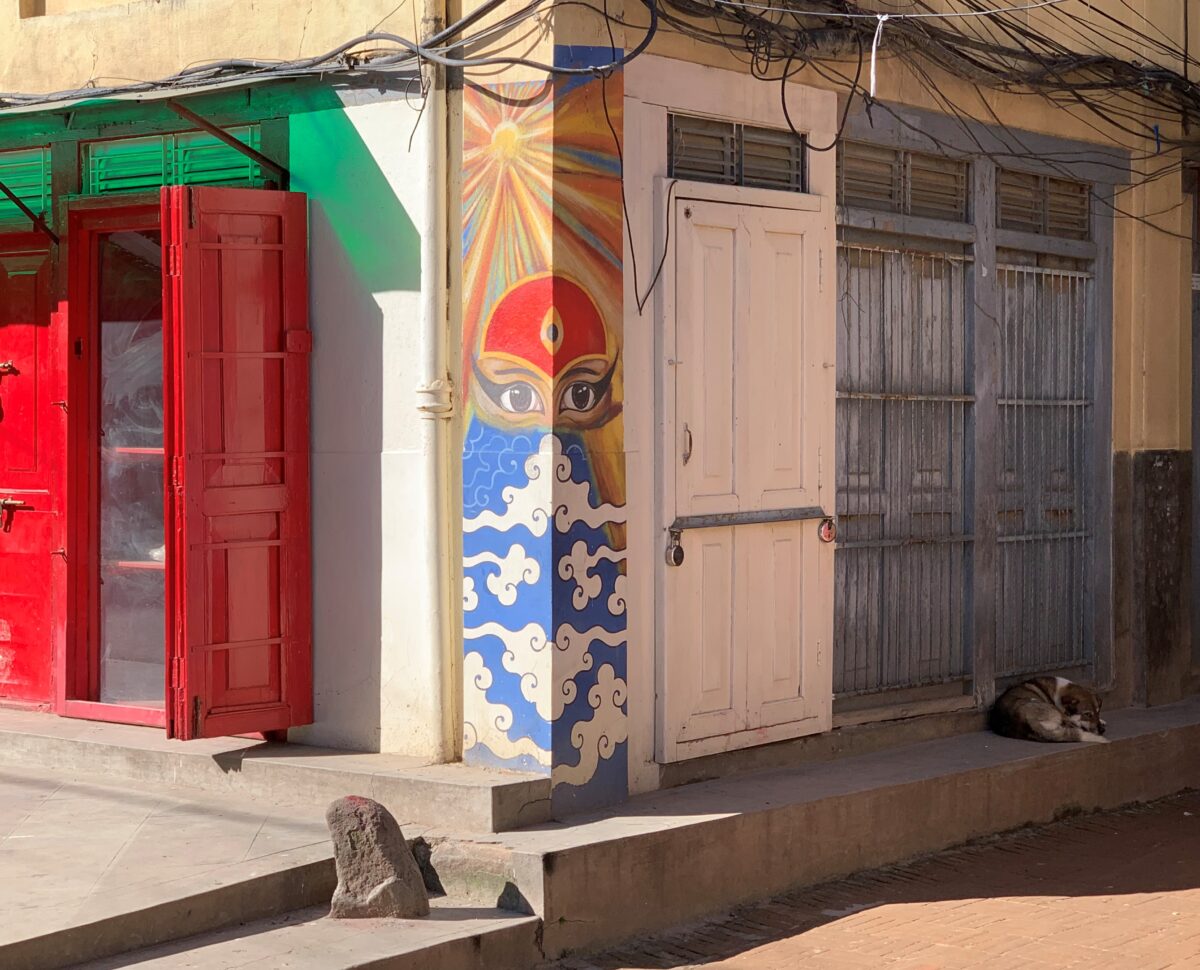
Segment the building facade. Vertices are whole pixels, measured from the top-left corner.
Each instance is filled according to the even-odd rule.
[[[952,52],[1013,59],[997,20],[909,19],[872,8],[804,21],[809,54],[798,63],[790,35],[739,5],[514,6],[294,11],[187,2],[25,4],[6,12],[5,87],[32,96],[0,95],[0,177],[22,203],[0,199],[6,311],[29,345],[0,383],[13,397],[1,558],[10,633],[0,666],[3,696],[64,714],[166,724],[174,736],[290,730],[291,740],[549,775],[559,815],[716,773],[816,756],[855,731],[873,741],[967,729],[1007,683],[1043,672],[1095,683],[1114,705],[1170,703],[1200,686],[1192,629],[1192,46],[1179,4],[1091,4],[1006,11],[1004,27],[1134,70],[1157,64],[1154,80],[1123,85],[1119,112],[985,80]],[[108,76],[166,79],[131,89]],[[164,38],[131,52],[130,36]]]

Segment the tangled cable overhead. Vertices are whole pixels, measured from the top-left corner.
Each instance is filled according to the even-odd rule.
[[[929,74],[934,65],[978,86],[1013,93],[1042,95],[1061,105],[1078,108],[1129,136],[1153,139],[1158,149],[1176,143],[1161,131],[1166,121],[1200,122],[1200,92],[1187,75],[1197,62],[1157,26],[1147,21],[1125,0],[1117,0],[1130,14],[1123,21],[1083,0],[1064,0],[999,7],[976,0],[961,0],[958,11],[935,10],[924,0],[888,5],[888,11],[847,0],[663,0],[662,22],[671,29],[748,56],[752,70],[760,77],[782,80],[803,67],[823,68],[856,93],[870,97],[870,92],[828,66],[831,59],[878,48],[880,56],[901,59],[932,91],[938,88]],[[1185,65],[1185,73],[1153,63],[1150,57]]]
[[[379,30],[358,36],[321,55],[287,61],[228,59],[190,67],[163,79],[108,86],[92,82],[85,87],[46,94],[0,93],[0,107],[52,106],[57,102],[143,92],[182,93],[216,83],[352,73],[411,74],[424,62],[465,69],[520,65],[553,74],[607,74],[641,54],[663,28],[740,54],[758,78],[779,81],[786,110],[786,81],[807,68],[871,104],[875,101],[863,75],[874,76],[876,64],[902,63],[944,111],[965,121],[980,115],[955,103],[934,76],[935,68],[956,75],[978,88],[1044,97],[1067,109],[1110,141],[1115,136],[1135,159],[1153,158],[1192,142],[1185,132],[1200,121],[1200,91],[1190,78],[1197,63],[1175,39],[1124,0],[1114,0],[1123,11],[1120,18],[1087,0],[1012,0],[1004,6],[981,0],[955,0],[952,9],[935,8],[926,0],[877,0],[869,5],[851,0],[640,0],[647,16],[634,47],[599,68],[562,67],[487,50],[563,7],[587,7],[609,23],[629,24],[587,0],[535,0],[482,29],[475,26],[501,7],[503,0],[489,0],[471,13],[422,42]],[[1168,134],[1181,121],[1184,139]],[[846,57],[857,69],[843,69]],[[1013,154],[1023,152],[1015,140]]]
[[[469,53],[542,16],[555,5],[549,0],[532,0],[526,6],[473,34],[466,30],[503,5],[506,0],[488,0],[478,8],[422,43],[390,32],[375,31],[355,37],[322,54],[296,60],[226,59],[195,65],[164,78],[107,86],[91,82],[83,87],[48,93],[26,94],[0,91],[0,109],[19,106],[52,106],[57,103],[147,92],[167,92],[180,93],[229,81],[251,81],[353,73],[402,74],[417,71],[423,62],[461,69],[512,66],[522,66],[557,76],[609,74],[640,55],[648,47],[658,30],[658,8],[654,0],[643,0],[650,20],[642,39],[632,49],[605,65],[582,68],[545,64],[523,57],[497,54],[473,56]]]

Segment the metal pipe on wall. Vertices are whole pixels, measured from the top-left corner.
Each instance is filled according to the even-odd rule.
[[[454,594],[454,577],[458,575],[457,532],[460,517],[454,515],[451,458],[457,424],[453,383],[450,372],[451,324],[447,279],[449,254],[448,215],[448,112],[445,68],[428,63],[423,66],[425,79],[424,106],[429,142],[428,161],[426,230],[422,242],[422,369],[422,383],[418,389],[418,409],[429,422],[425,445],[425,519],[432,533],[425,545],[426,569],[433,601],[427,613],[426,643],[436,652],[436,706],[440,716],[440,760],[449,761],[461,757],[462,707],[459,685],[460,660],[458,610]],[[434,35],[445,25],[444,0],[428,0],[423,34]]]

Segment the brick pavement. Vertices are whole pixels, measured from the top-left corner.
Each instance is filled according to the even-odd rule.
[[[1079,818],[995,838],[895,867],[872,871],[740,909],[722,918],[643,940],[597,955],[569,958],[554,965],[554,970],[653,970],[701,967],[711,970],[1033,970],[1200,970],[1200,793],[1188,793],[1145,806]]]

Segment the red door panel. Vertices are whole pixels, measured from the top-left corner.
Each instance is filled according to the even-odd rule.
[[[60,316],[50,313],[49,294],[50,259],[43,238],[21,235],[0,236],[0,500],[7,500],[7,509],[0,505],[0,697],[45,703],[51,700],[51,671],[54,646],[63,632],[65,583],[63,550],[62,487],[61,477],[66,445],[66,418],[62,405],[63,340]]]
[[[172,187],[163,189],[163,227],[168,266],[164,278],[166,387],[165,391],[166,447],[170,480],[166,498],[168,530],[168,735],[183,739],[280,730],[312,721],[307,247],[306,200],[302,194],[261,190]]]

